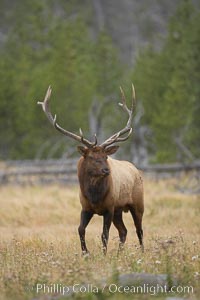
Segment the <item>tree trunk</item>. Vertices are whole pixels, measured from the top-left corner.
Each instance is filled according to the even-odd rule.
[[[104,29],[105,23],[105,19],[102,5],[101,0],[92,0],[94,12],[95,22],[97,29],[97,36],[98,34],[98,33]]]

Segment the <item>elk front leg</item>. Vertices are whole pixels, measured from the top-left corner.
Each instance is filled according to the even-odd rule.
[[[81,212],[81,216],[80,225],[78,229],[81,245],[82,253],[83,255],[89,253],[87,247],[86,248],[85,237],[85,230],[90,221],[93,216],[93,213],[89,211],[86,211],[82,210]]]
[[[107,249],[108,240],[109,236],[109,232],[113,217],[113,212],[109,211],[106,211],[103,215],[103,232],[101,238],[102,236],[103,250],[104,255],[106,255]]]

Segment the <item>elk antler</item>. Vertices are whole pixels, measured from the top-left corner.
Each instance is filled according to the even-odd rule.
[[[59,131],[63,134],[74,139],[79,142],[80,142],[85,145],[89,148],[93,147],[97,145],[97,139],[95,134],[95,140],[93,143],[89,141],[83,137],[83,134],[81,129],[79,130],[80,134],[80,136],[79,136],[64,129],[56,122],[56,115],[53,117],[50,111],[49,106],[49,101],[51,94],[51,86],[49,86],[47,91],[43,102],[36,102],[40,105],[41,105],[44,112],[51,124]]]
[[[133,112],[135,107],[135,90],[133,84],[132,85],[132,102],[131,109],[128,109],[127,105],[126,104],[126,100],[124,92],[122,88],[120,86],[120,89],[122,97],[122,103],[119,103],[119,104],[123,109],[124,111],[128,113],[129,118],[126,125],[123,129],[118,132],[114,134],[100,145],[100,146],[105,148],[110,145],[114,143],[124,141],[128,139],[132,132],[132,128],[131,125],[133,116]],[[124,137],[120,137],[122,136],[127,133],[129,133]]]

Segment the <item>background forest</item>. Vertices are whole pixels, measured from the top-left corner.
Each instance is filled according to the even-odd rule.
[[[131,96],[131,82],[135,86],[137,98],[137,108],[134,121],[134,134],[128,143],[121,148],[121,154],[137,164],[143,165],[154,162],[191,161],[200,157],[200,18],[199,1],[156,1],[84,0],[66,1],[62,0],[6,1],[0,0],[0,152],[0,159],[18,159],[56,157],[71,155],[75,148],[72,142],[55,131],[48,122],[37,103],[43,99],[48,86],[52,85],[51,109],[57,116],[58,123],[63,127],[77,133],[80,127],[88,138],[92,138],[94,133],[102,140],[123,126],[126,120],[117,104],[120,100],[119,86],[123,87],[128,100]]]

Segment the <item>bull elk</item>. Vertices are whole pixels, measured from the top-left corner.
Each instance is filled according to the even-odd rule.
[[[112,222],[117,229],[119,234],[119,250],[125,242],[127,234],[127,230],[124,224],[122,216],[122,212],[126,212],[130,211],[136,228],[136,232],[142,249],[143,249],[143,240],[142,219],[144,210],[143,197],[143,187],[142,178],[137,168],[131,162],[117,160],[109,157],[118,150],[119,146],[115,146],[116,143],[126,141],[132,132],[131,126],[135,104],[135,91],[132,84],[132,101],[131,110],[127,107],[125,95],[121,87],[122,103],[118,103],[128,115],[128,120],[125,127],[107,139],[98,146],[96,134],[95,141],[91,142],[84,137],[81,128],[79,136],[62,128],[57,122],[56,115],[53,117],[49,108],[49,101],[51,93],[51,87],[48,88],[43,102],[37,102],[41,105],[44,112],[50,122],[58,131],[84,145],[76,147],[82,156],[78,162],[78,176],[80,188],[80,200],[82,207],[80,223],[78,230],[80,238],[82,253],[87,255],[88,251],[85,240],[85,232],[86,228],[94,214],[103,215],[103,226],[102,241],[104,254],[106,254],[110,227]]]

